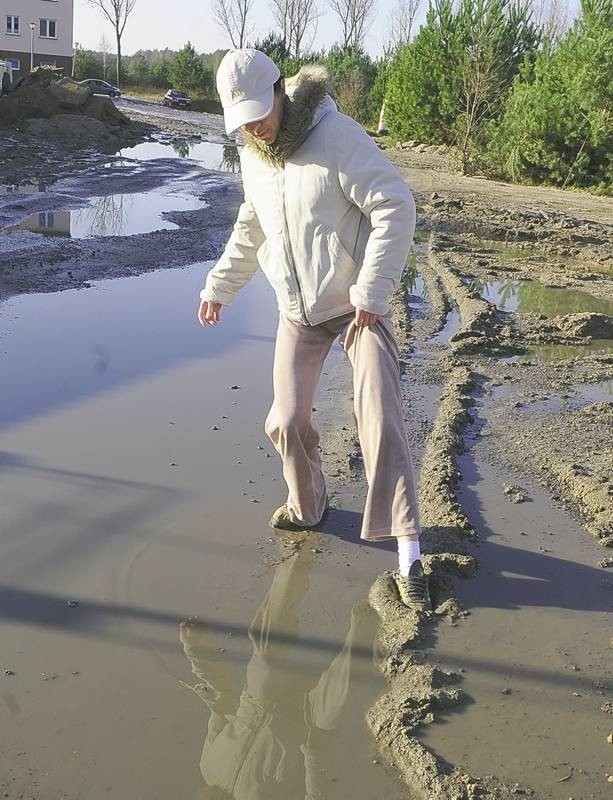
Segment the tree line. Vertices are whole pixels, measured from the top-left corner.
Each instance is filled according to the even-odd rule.
[[[568,188],[586,188],[602,194],[613,195],[613,0],[581,0],[579,18],[571,20],[563,0],[430,0],[425,21],[416,31],[415,20],[421,0],[397,0],[389,21],[388,40],[382,57],[373,59],[362,46],[377,0],[329,0],[341,23],[342,40],[325,51],[313,49],[313,29],[319,13],[316,0],[273,0],[277,29],[261,39],[249,39],[252,0],[212,0],[219,21],[233,46],[253,46],[269,54],[287,77],[307,62],[325,63],[332,74],[335,98],[341,110],[367,125],[375,125],[382,107],[392,141],[418,140],[423,143],[450,147],[462,171],[512,181],[550,184]],[[224,50],[200,56],[189,42],[181,51],[142,51],[122,60],[121,78],[135,87],[179,88],[208,100],[217,100],[213,78]],[[76,77],[100,77],[104,66],[101,52],[80,51],[75,60]],[[119,3],[127,0],[90,0]]]

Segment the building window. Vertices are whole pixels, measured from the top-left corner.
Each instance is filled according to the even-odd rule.
[[[19,16],[7,15],[6,20],[6,35],[20,35],[20,20]]]
[[[41,67],[47,68],[51,68],[55,69],[57,65],[55,60],[49,60],[48,58],[44,58],[40,60],[39,65]]]
[[[20,59],[16,58],[8,58],[7,60],[8,62],[11,66],[13,71],[20,71],[21,69]]]
[[[52,229],[55,225],[54,212],[42,212],[38,214],[39,218],[39,229]]]
[[[41,38],[56,38],[56,21],[48,19],[40,19],[40,24],[39,33]]]

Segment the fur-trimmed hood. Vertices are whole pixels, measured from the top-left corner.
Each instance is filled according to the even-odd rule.
[[[271,146],[245,131],[246,145],[264,160],[274,164],[281,165],[303,144],[313,127],[330,111],[336,111],[336,105],[329,95],[331,84],[331,77],[326,67],[316,64],[309,64],[302,67],[297,74],[285,81],[285,95],[282,121],[277,139]]]

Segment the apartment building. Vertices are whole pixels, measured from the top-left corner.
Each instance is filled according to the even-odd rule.
[[[31,66],[48,66],[63,67],[66,74],[71,74],[73,57],[73,34],[74,0],[0,0],[0,59],[9,61],[13,68],[13,78],[19,78],[30,71]]]

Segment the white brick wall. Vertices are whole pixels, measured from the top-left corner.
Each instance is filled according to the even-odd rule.
[[[35,55],[46,56],[73,57],[73,32],[74,0],[0,0],[0,59],[3,52],[24,54],[23,60],[29,68],[29,60],[31,39],[30,22],[35,22],[33,45]],[[42,37],[40,20],[55,20],[55,38]],[[19,35],[7,34],[7,15],[19,17]],[[36,58],[35,65],[39,62]]]

